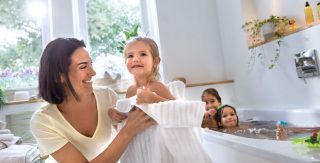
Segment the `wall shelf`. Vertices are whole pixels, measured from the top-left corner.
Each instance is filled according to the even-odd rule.
[[[283,36],[283,37],[299,32],[305,30],[314,26],[320,25],[320,21],[315,21],[315,22],[309,25],[304,25],[306,26],[299,27],[296,29],[286,32]],[[260,42],[256,44],[252,45],[251,45],[247,48],[251,49],[262,45],[275,40],[279,39],[279,38],[274,36],[274,37],[271,38]]]

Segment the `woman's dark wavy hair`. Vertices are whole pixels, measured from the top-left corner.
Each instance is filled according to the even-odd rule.
[[[69,67],[71,64],[71,57],[76,49],[82,47],[86,47],[84,42],[75,38],[57,38],[49,43],[46,47],[43,52],[40,60],[39,77],[39,95],[45,100],[50,103],[55,104],[60,104],[64,101],[66,97],[66,93],[64,89],[63,85],[60,81],[60,75],[63,75],[66,80],[67,85],[75,98],[79,101],[79,97],[75,91],[71,83],[68,75],[69,71]]]
[[[220,107],[217,112],[216,117],[215,117],[218,124],[219,129],[220,128],[223,128],[221,118],[222,120],[222,115],[223,111],[226,107],[230,107],[235,113],[237,118],[237,122],[236,126],[239,126],[239,120],[238,115],[235,108],[232,106],[228,105],[224,105]]]
[[[207,94],[213,95],[213,96],[217,98],[218,102],[221,103],[221,98],[217,90],[213,88],[209,88],[205,90],[204,90],[201,96],[202,101],[204,101],[204,95]]]

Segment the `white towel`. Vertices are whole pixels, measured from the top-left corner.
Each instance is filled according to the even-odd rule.
[[[12,132],[8,129],[1,129],[0,132],[0,134],[10,134]]]
[[[184,99],[185,89],[185,85],[182,81],[176,80],[178,81],[173,81],[169,83],[166,84],[167,87],[172,94],[176,99],[182,100]]]
[[[129,145],[125,152],[122,156],[120,160],[121,163],[176,163],[192,163],[196,162],[207,163],[211,162],[211,161],[202,146],[200,132],[200,128],[205,108],[205,104],[200,101],[189,101],[176,100],[172,101],[168,101],[152,104],[135,105],[138,107],[150,116],[157,121],[158,125],[149,128],[137,135]],[[133,98],[118,101],[121,103],[116,107],[121,111],[129,111],[135,101],[133,96]],[[124,122],[118,126],[123,126],[125,122]],[[125,106],[129,108],[120,108],[120,106],[124,107]]]
[[[39,150],[35,146],[24,144],[20,144],[22,145],[13,145],[7,148],[0,150],[0,162],[3,163],[30,163],[34,162],[38,159],[40,158]]]
[[[0,121],[0,130],[1,130],[6,128],[6,122]]]
[[[14,135],[12,134],[0,134],[0,141],[11,141],[13,139]]]
[[[15,144],[21,144],[22,142],[22,141],[21,137],[17,136],[12,136],[14,137],[10,140],[6,141],[0,141],[3,143],[8,147]]]

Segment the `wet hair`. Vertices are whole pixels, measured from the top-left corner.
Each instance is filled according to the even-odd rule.
[[[213,88],[209,88],[205,90],[204,90],[201,96],[202,101],[204,101],[204,95],[207,94],[213,95],[213,96],[217,98],[218,102],[221,103],[221,98],[217,90]]]
[[[223,128],[222,122],[221,119],[222,121],[222,116],[223,110],[227,107],[231,108],[235,113],[237,118],[237,122],[236,126],[239,126],[239,120],[236,110],[233,106],[228,105],[224,105],[220,107],[217,112],[216,117],[215,117],[218,124],[219,129],[220,128]]]
[[[150,47],[151,53],[153,60],[153,66],[158,58],[160,62],[160,55],[158,47],[156,42],[152,39],[147,37],[141,36],[137,36],[128,41],[124,49],[124,55],[126,58],[127,50],[128,46],[129,46],[134,43],[138,42],[142,42],[146,44]],[[159,63],[156,67],[155,65],[151,75],[152,77],[156,77],[156,79],[158,79],[160,78],[159,69]]]
[[[71,64],[71,58],[75,50],[81,47],[86,47],[84,42],[75,38],[57,38],[49,43],[46,47],[43,52],[40,60],[39,75],[39,95],[46,101],[53,104],[60,104],[64,101],[66,97],[66,93],[63,86],[61,82],[61,74],[65,79],[68,87],[75,98],[79,101],[79,97],[75,91],[71,83],[68,75],[69,71],[69,67]]]

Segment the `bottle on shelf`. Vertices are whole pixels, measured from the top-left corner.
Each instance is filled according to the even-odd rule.
[[[318,19],[320,19],[320,2],[318,2],[317,5]]]
[[[307,25],[312,24],[314,21],[313,12],[311,6],[310,7],[308,0],[305,5],[304,11],[305,15],[305,20]]]

